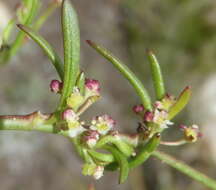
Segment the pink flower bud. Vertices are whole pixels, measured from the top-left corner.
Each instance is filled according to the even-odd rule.
[[[53,0],[53,3],[56,3],[57,5],[61,5],[61,4],[63,0]]]
[[[153,112],[146,111],[144,115],[144,121],[151,122],[152,120],[153,122],[154,116]]]
[[[52,80],[50,84],[50,88],[52,92],[57,93],[59,93],[61,91],[62,87],[63,86],[61,82],[57,80]]]
[[[76,120],[76,116],[77,118],[76,113],[71,109],[69,108],[65,110],[62,114],[62,119],[68,121],[72,121]]]
[[[143,105],[139,104],[141,105],[136,105],[133,107],[133,111],[137,114],[143,111],[144,111],[144,109]]]
[[[82,141],[87,144],[90,148],[94,147],[97,142],[97,141],[99,138],[99,133],[95,130],[89,130],[85,132],[82,137]]]
[[[179,128],[182,130],[184,130],[188,127],[187,126],[182,124],[180,126],[179,124]]]
[[[86,78],[85,83],[86,88],[92,91],[94,91],[98,93],[99,93],[100,89],[100,86],[99,81],[92,79],[87,79]]]

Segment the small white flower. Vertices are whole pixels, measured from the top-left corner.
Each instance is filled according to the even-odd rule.
[[[169,125],[173,125],[174,123],[169,120],[165,120],[160,126],[161,128],[165,128],[164,129],[169,127]]]
[[[103,176],[104,168],[103,166],[96,166],[95,170],[93,174],[93,177],[97,180],[101,178]]]
[[[102,116],[98,116],[94,119],[93,119],[91,123],[93,124],[90,127],[91,130],[95,130],[99,132],[100,134],[104,135],[108,133],[114,126],[115,125],[115,121],[108,115],[104,115]]]
[[[82,127],[81,123],[79,122],[79,118],[76,114],[72,109],[69,108],[65,110],[62,114],[62,119],[66,121],[67,123],[67,127],[68,125],[69,130],[68,132],[70,137],[72,138],[80,134],[86,130],[86,129]]]
[[[88,145],[88,147],[93,148],[96,144],[99,138],[99,134],[98,131],[94,130],[89,130],[85,132],[82,136],[82,141]]]
[[[77,136],[84,132],[86,129],[81,126],[76,126],[78,127],[71,128],[70,127],[68,132],[70,137],[72,138]]]

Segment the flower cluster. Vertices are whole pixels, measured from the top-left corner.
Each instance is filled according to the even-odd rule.
[[[81,93],[81,91],[78,87],[74,87],[70,95],[67,99],[67,107],[62,113],[62,120],[67,128],[68,135],[72,138],[79,139],[79,143],[83,150],[92,149],[97,143],[100,138],[106,135],[111,131],[112,131],[116,122],[107,114],[99,116],[93,118],[89,125],[87,125],[82,121],[80,119],[80,114],[84,112],[86,109],[100,97],[100,86],[98,80],[89,79],[85,79],[85,86],[84,93]],[[85,163],[83,169],[83,175],[92,175],[95,179],[99,179],[103,175],[104,167],[90,159],[91,161],[90,163],[88,162]],[[52,80],[50,86],[51,91],[55,93],[61,93],[63,85],[60,81],[56,80]],[[84,155],[84,157],[88,157],[91,155]],[[86,152],[82,154],[87,154]],[[90,101],[90,105],[89,104]]]
[[[170,108],[176,101],[174,97],[168,94],[160,101],[156,101],[155,103],[152,111],[144,110],[146,109],[142,106],[144,105],[137,105],[133,107],[133,111],[137,114],[141,116],[142,118],[143,123],[146,125],[151,132],[150,136],[157,132],[160,132],[165,129],[168,128],[169,125],[173,125],[173,124],[168,118],[168,113]]]
[[[144,110],[146,109],[142,106],[144,105],[137,105],[132,108],[134,112],[142,117],[142,122],[145,127],[146,125],[146,130],[140,130],[143,128],[139,126],[138,131],[138,133],[145,133],[146,137],[150,137],[157,132],[160,132],[165,129],[169,126],[175,124],[169,120],[169,112],[171,108],[177,101],[175,97],[171,95],[167,94],[162,100],[158,101],[156,101],[153,107],[153,111]],[[196,142],[198,138],[202,136],[197,125],[193,125],[188,127],[184,125],[179,126],[183,130],[184,134],[184,140],[187,142]]]

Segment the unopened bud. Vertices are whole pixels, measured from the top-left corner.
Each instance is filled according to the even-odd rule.
[[[50,84],[50,90],[55,93],[59,93],[61,91],[62,87],[63,86],[61,82],[57,80],[52,80]]]
[[[62,114],[62,119],[68,121],[72,121],[76,120],[76,116],[77,118],[76,113],[71,109],[69,108],[65,110]]]
[[[152,112],[146,111],[144,115],[144,121],[151,122],[153,121],[154,117],[154,113]]]
[[[53,2],[54,3],[58,5],[59,6],[62,4],[63,0],[52,0]]]
[[[99,133],[95,130],[89,130],[85,132],[84,132],[82,137],[82,141],[86,144],[87,144],[89,148],[93,148],[96,144],[98,139],[99,139]]]
[[[133,111],[137,114],[143,111],[144,111],[144,109],[143,105],[136,105],[133,107]]]
[[[87,79],[86,78],[85,83],[86,88],[90,90],[91,91],[93,91],[99,93],[100,90],[100,86],[99,81],[92,79]]]

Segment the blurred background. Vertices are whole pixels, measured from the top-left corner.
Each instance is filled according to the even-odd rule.
[[[140,103],[138,98],[129,84],[116,70],[85,43],[86,38],[92,40],[106,47],[125,62],[140,78],[143,82],[153,96],[152,84],[149,67],[145,53],[146,47],[154,50],[160,62],[165,79],[167,91],[177,96],[185,86],[192,85],[193,97],[186,109],[175,120],[176,125],[165,132],[163,138],[170,140],[178,139],[182,133],[177,126],[182,123],[187,124],[195,123],[199,125],[204,136],[195,144],[190,144],[175,148],[160,146],[159,148],[183,160],[193,167],[216,179],[216,125],[216,19],[216,1],[212,0],[168,0],[164,1],[158,0],[71,0],[79,13],[81,33],[81,66],[89,78],[94,78],[100,80],[102,87],[102,99],[87,111],[84,118],[89,119],[98,114],[110,114],[117,122],[119,131],[134,132],[137,126],[138,118],[132,113],[131,108],[134,104]],[[175,170],[155,159],[151,158],[142,166],[132,171],[129,180],[123,185],[117,185],[118,172],[114,173],[106,172],[104,177],[97,182],[88,177],[83,177],[81,173],[82,162],[77,156],[70,142],[62,136],[32,132],[14,132],[0,131],[0,182],[2,190],[86,190],[89,183],[94,183],[97,190],[187,190],[205,190],[206,188]],[[49,82],[58,76],[49,61],[38,46],[30,40],[8,64],[0,66],[0,114],[25,114],[38,110],[45,112],[51,112],[57,105],[58,97],[49,91]],[[60,23],[60,8],[53,14],[39,32],[54,46],[61,56],[63,51]],[[0,0],[0,33],[7,22],[14,14],[15,7],[19,0]],[[51,0],[43,0],[45,7]]]

